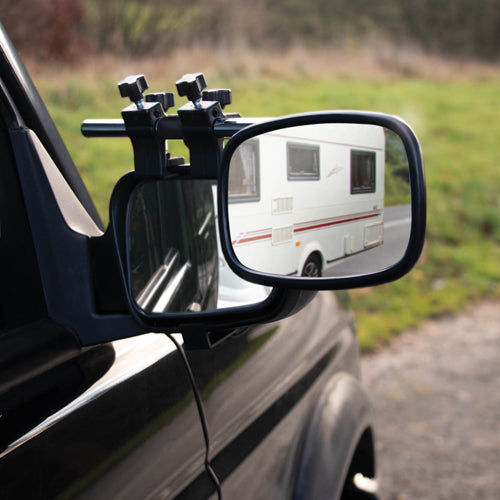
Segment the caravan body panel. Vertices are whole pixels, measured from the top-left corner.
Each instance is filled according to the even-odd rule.
[[[321,271],[327,270],[330,264],[345,257],[382,244],[383,240],[385,139],[384,129],[378,126],[354,124],[322,124],[288,128],[267,133],[243,143],[233,158],[229,175],[230,231],[236,255],[243,265],[249,268],[278,275],[302,275],[305,264],[312,255],[320,259]]]

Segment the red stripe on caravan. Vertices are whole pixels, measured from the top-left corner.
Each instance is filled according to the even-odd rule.
[[[316,229],[331,226],[342,224],[359,220],[367,219],[379,216],[381,214],[377,213],[378,214],[373,214],[357,217],[322,223],[311,225],[304,227],[294,229],[295,234],[296,233]],[[306,224],[308,223],[303,223]]]
[[[307,224],[309,225],[298,228],[294,228],[294,233],[302,232],[346,223],[376,217],[382,214],[378,212],[361,216],[351,217],[328,222],[321,222],[321,220],[299,223],[302,225]],[[272,233],[267,233],[254,236],[250,236],[231,241],[233,245],[241,244],[251,242],[272,238]],[[264,230],[254,230],[252,231],[245,234],[251,234],[263,231]],[[321,219],[326,220],[328,219]]]
[[[367,212],[361,212],[350,214],[344,214],[343,216],[331,217],[319,219],[312,220],[295,224],[296,225],[309,225],[319,223],[323,223],[327,221],[338,220],[343,221],[347,219],[362,217],[370,216],[374,215],[375,216],[382,214],[377,210]]]
[[[255,241],[271,238],[272,234],[271,233],[267,234],[244,238],[237,240],[232,241],[233,245],[245,243]],[[256,231],[251,231],[254,232],[258,232]]]

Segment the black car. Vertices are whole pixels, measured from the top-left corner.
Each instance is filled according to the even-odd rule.
[[[425,192],[419,145],[408,127],[395,118],[380,114],[339,112],[302,115],[255,123],[222,111],[222,97],[191,95],[204,86],[199,75],[186,75],[177,88],[192,101],[168,116],[163,98],[141,99],[145,88],[140,78],[126,80],[139,94],[122,91],[135,102],[123,111],[123,122],[89,122],[83,127],[86,135],[128,135],[134,148],[136,170],[119,180],[111,201],[109,228],[104,229],[90,197],[58,133],[3,29],[0,33],[0,361],[0,498],[315,498],[376,498],[374,434],[370,405],[359,379],[359,353],[353,314],[347,307],[346,295],[328,290],[370,285],[397,278],[410,269],[420,253],[425,225]],[[266,267],[257,270],[238,258],[237,244],[232,240],[228,180],[232,156],[241,144],[279,129],[335,123],[390,128],[399,135],[408,166],[411,222],[406,224],[402,247],[389,264],[377,264],[371,256],[352,274],[342,273],[343,261],[339,260],[331,277],[281,276]],[[184,139],[191,151],[191,165],[164,154],[164,139]],[[375,255],[367,243],[366,250],[347,259]]]

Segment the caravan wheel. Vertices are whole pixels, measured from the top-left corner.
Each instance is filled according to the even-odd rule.
[[[317,254],[313,254],[308,257],[302,271],[302,276],[313,277],[321,277],[321,260]]]

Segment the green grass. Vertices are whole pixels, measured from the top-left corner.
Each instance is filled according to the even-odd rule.
[[[428,228],[426,248],[419,264],[406,278],[394,283],[351,292],[352,304],[357,314],[362,348],[368,349],[426,318],[460,310],[467,304],[483,297],[500,297],[500,163],[498,152],[500,125],[497,102],[500,85],[500,75],[457,81],[443,81],[420,78],[357,79],[350,77],[304,78],[295,73],[285,76],[264,74],[249,81],[248,74],[241,78],[215,73],[209,79],[211,87],[228,87],[233,89],[233,104],[230,110],[239,112],[244,116],[276,116],[298,112],[326,109],[363,109],[397,114],[410,123],[420,139],[425,161],[428,191]],[[46,77],[39,78],[37,83],[104,219],[107,220],[107,207],[112,187],[122,174],[133,168],[132,150],[128,139],[85,139],[80,134],[80,122],[86,118],[118,117],[125,102],[119,98],[115,82],[124,75],[95,75],[94,79],[84,81],[77,73],[54,81]],[[150,82],[164,83],[166,88],[155,86],[151,91],[172,90],[174,82],[150,73]]]

